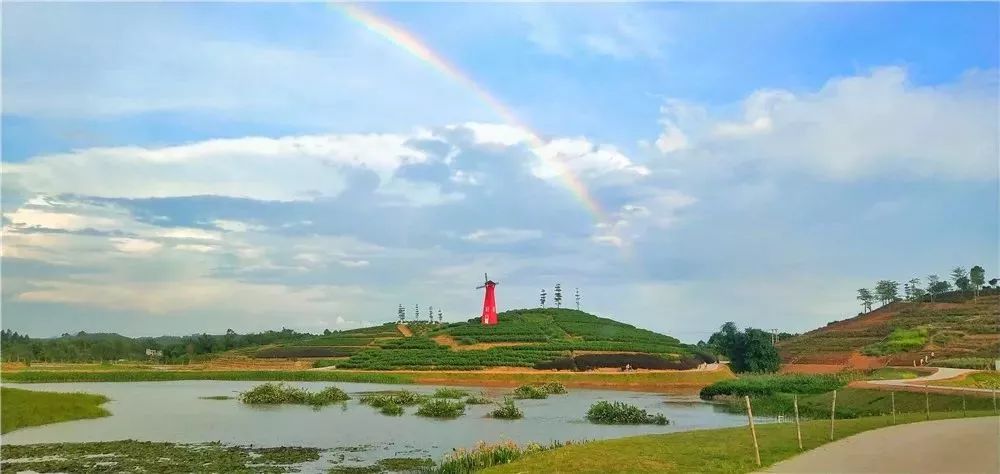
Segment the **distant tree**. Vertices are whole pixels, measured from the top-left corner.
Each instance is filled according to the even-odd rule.
[[[580,299],[581,301],[580,293],[578,288],[575,288],[575,297],[576,309],[580,311]]]
[[[972,286],[974,291],[975,297],[978,297],[980,290],[984,286],[985,282],[985,271],[982,266],[976,265],[970,271],[969,275]]]
[[[873,303],[875,298],[870,289],[862,288],[857,290],[858,292],[857,300],[860,301],[864,312],[870,312]]]
[[[957,288],[961,290],[963,286],[959,284],[959,281],[963,279],[968,280],[968,272],[963,267],[959,266],[953,269],[951,273],[951,281],[955,286]]]
[[[544,308],[545,307],[546,299],[547,293],[546,295],[546,290],[543,288],[540,293],[540,306]]]
[[[443,320],[443,315],[442,310],[438,309],[438,314],[437,312],[438,319],[438,323],[441,324]]]
[[[434,321],[435,314],[434,311],[433,306],[428,306],[428,314],[429,320],[432,324]]]
[[[1000,279],[996,278],[993,278],[988,282],[990,286],[996,288],[1000,282]]]
[[[876,283],[875,292],[882,305],[890,303],[898,299],[898,290],[899,286],[898,282],[886,280],[881,280]]]
[[[738,331],[734,322],[726,322],[719,331],[710,337],[708,344],[730,359],[730,368],[736,372],[754,372],[758,373],[775,372],[780,368],[780,360],[777,350],[772,343],[772,334],[758,329],[748,328],[742,332]]]
[[[904,300],[908,301],[911,300],[912,296],[911,288],[908,282],[907,282],[903,284]]]
[[[417,304],[415,305],[414,314],[414,322],[419,322],[419,313],[420,315],[419,309],[419,305]]]
[[[554,288],[554,293],[553,300],[557,308],[561,308],[562,299],[562,295],[561,286],[558,282]]]
[[[926,293],[920,286],[920,279],[915,278],[908,281],[910,289],[910,300],[918,300]]]
[[[331,335],[332,333],[333,332],[328,329],[324,329],[323,334],[327,336]]]
[[[398,318],[401,324],[405,321],[405,309],[402,304],[399,304],[397,312],[397,313]]]
[[[928,282],[927,291],[931,296],[931,300],[935,301],[937,295],[946,292],[950,290],[950,286],[949,282],[941,280],[939,276],[935,274],[932,274],[927,277]]]
[[[955,285],[958,289],[964,293],[969,291],[973,289],[971,283],[970,278],[966,276],[962,276],[955,280]]]

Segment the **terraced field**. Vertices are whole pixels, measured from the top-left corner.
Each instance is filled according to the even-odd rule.
[[[833,322],[824,327],[781,342],[778,346],[783,362],[799,364],[848,364],[852,358],[873,357],[884,365],[911,365],[913,361],[932,354],[935,359],[978,357],[993,357],[1000,352],[1000,310],[1000,296],[995,294],[983,295],[976,299],[956,294],[944,295],[949,302],[895,302],[866,314],[842,321]]]
[[[323,357],[340,359],[320,361],[317,366],[335,366],[339,368],[377,370],[476,370],[491,367],[535,367],[548,362],[563,361],[545,368],[576,368],[573,358],[580,351],[603,353],[626,353],[651,354],[659,360],[675,364],[677,368],[687,368],[699,365],[703,360],[694,358],[692,348],[672,337],[580,311],[567,309],[540,308],[536,309],[507,311],[498,315],[499,324],[485,327],[476,319],[465,322],[444,324],[410,323],[403,327],[409,331],[401,331],[395,323],[349,331],[338,332],[281,346],[261,349],[257,357]],[[607,362],[615,366],[624,359],[619,356]],[[594,367],[594,358],[590,356],[585,367]]]

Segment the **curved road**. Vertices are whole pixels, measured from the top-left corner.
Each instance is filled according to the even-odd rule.
[[[772,466],[763,472],[774,473],[903,473],[916,474],[987,473],[994,474],[1000,472],[1000,417],[981,417],[943,420],[906,424],[869,431],[827,444]]]
[[[967,374],[980,371],[967,369],[946,368],[942,367],[937,369],[934,373],[920,377],[908,379],[886,380],[869,380],[864,382],[865,384],[889,386],[904,387],[923,387],[926,382],[943,380],[958,377]],[[947,387],[930,385],[939,390],[974,392],[991,392],[991,389],[966,387]]]

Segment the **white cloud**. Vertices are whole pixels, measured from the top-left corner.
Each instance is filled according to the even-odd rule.
[[[870,74],[832,79],[818,91],[801,93],[779,90],[761,90],[750,95],[742,104],[742,118],[735,119],[687,105],[679,115],[673,105],[664,108],[664,131],[657,143],[662,152],[674,154],[686,149],[703,159],[706,155],[725,162],[756,160],[776,167],[805,170],[828,179],[847,180],[876,175],[928,177],[951,179],[996,179],[998,172],[998,115],[997,70],[970,73],[955,83],[933,86],[911,85],[903,68],[886,67],[873,70]]]
[[[581,175],[586,178],[593,178],[615,174],[633,177],[640,177],[650,175],[650,170],[644,166],[635,164],[615,147],[610,145],[596,145],[583,137],[576,138],[562,138],[554,139],[538,147],[533,150],[540,159],[532,169],[535,176],[545,179],[561,178],[567,170],[576,175]]]
[[[521,14],[528,27],[528,39],[544,52],[564,56],[587,54],[622,59],[630,59],[640,57],[660,57],[667,38],[665,24],[670,20],[663,13],[632,5],[593,5],[569,7],[562,5],[525,8]]]
[[[370,262],[366,260],[346,260],[346,259],[339,262],[343,266],[351,268],[361,268],[369,266]]]
[[[231,232],[235,232],[260,231],[266,230],[266,226],[252,224],[239,221],[218,219],[213,221],[212,220],[212,225],[221,230]]]
[[[624,205],[616,212],[610,215],[610,220],[596,224],[596,231],[590,239],[596,243],[620,247],[624,247],[651,229],[665,229],[670,227],[677,221],[679,212],[697,202],[697,198],[676,190],[662,189],[643,199]]]
[[[115,248],[124,253],[147,254],[158,250],[162,248],[162,244],[158,242],[143,239],[127,238],[112,238],[111,240],[114,244]]]
[[[462,239],[468,241],[486,244],[508,244],[541,238],[543,233],[538,230],[522,229],[498,228],[477,230],[463,236]]]

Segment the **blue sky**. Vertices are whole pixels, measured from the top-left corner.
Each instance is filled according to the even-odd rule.
[[[3,327],[43,337],[81,330],[143,335],[288,327],[302,330],[343,329],[392,319],[397,304],[435,306],[451,321],[476,316],[482,296],[472,290],[485,270],[503,282],[497,297],[502,309],[535,305],[539,288],[581,288],[584,309],[696,342],[725,321],[800,332],[855,313],[854,291],[880,278],[905,279],[981,264],[994,276],[998,266],[998,6],[994,4],[726,4],[486,5],[370,4],[362,8],[406,30],[516,113],[519,124],[508,121],[468,86],[350,19],[339,6],[316,4],[9,4],[3,8]],[[602,217],[590,213],[568,186],[566,172],[580,180],[604,210]]]

